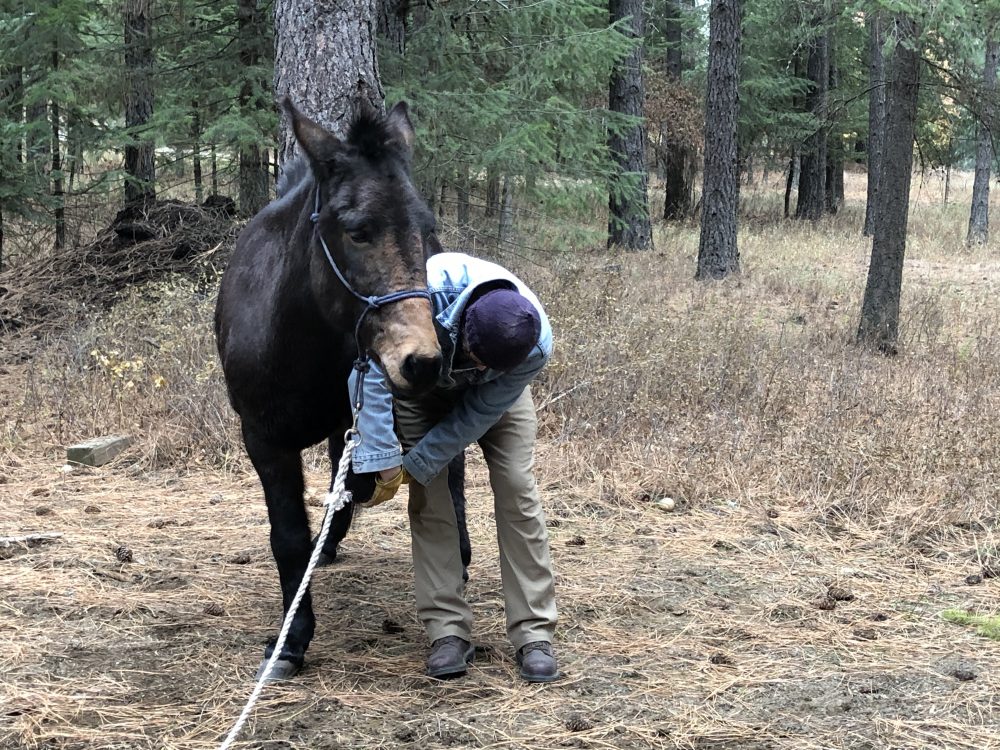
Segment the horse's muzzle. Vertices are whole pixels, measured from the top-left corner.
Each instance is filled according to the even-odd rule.
[[[431,356],[424,355],[410,354],[405,357],[400,368],[400,373],[406,382],[405,389],[414,395],[426,392],[436,385],[440,377],[443,359],[439,352]]]

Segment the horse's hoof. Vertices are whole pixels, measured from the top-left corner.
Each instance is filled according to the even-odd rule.
[[[333,564],[337,562],[337,553],[329,554],[323,550],[317,559],[317,567],[325,567]]]
[[[281,659],[277,659],[267,678],[267,682],[291,679],[300,671],[300,665],[289,660]],[[269,659],[265,659],[261,664],[259,668],[255,679],[260,680],[263,675]]]
[[[463,583],[468,583],[470,576],[467,568],[463,568]]]

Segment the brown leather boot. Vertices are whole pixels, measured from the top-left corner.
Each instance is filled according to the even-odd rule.
[[[446,636],[433,641],[427,663],[427,676],[439,679],[448,679],[466,674],[467,670],[467,665],[473,661],[475,651],[473,646],[467,641],[457,636]]]
[[[550,642],[538,641],[527,644],[517,651],[517,662],[520,668],[520,676],[525,680],[532,683],[542,683],[555,681],[560,677],[556,660]]]

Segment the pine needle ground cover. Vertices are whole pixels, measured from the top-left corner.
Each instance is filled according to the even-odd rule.
[[[953,176],[953,205],[941,207],[933,185],[917,191],[904,285],[903,354],[890,360],[852,347],[868,246],[858,235],[861,186],[849,184],[847,211],[814,227],[773,219],[781,195],[773,189],[744,189],[743,278],[714,286],[693,282],[696,229],[659,228],[656,252],[644,254],[561,253],[552,228],[523,226],[537,250],[505,258],[546,300],[558,336],[557,356],[535,392],[541,419],[537,469],[548,517],[561,617],[557,647],[566,679],[545,687],[521,684],[505,637],[490,495],[484,468],[472,450],[469,517],[474,553],[468,593],[477,619],[477,662],[466,679],[441,685],[422,676],[425,640],[414,612],[404,500],[362,514],[344,545],[344,562],[320,572],[312,589],[319,627],[300,678],[265,691],[242,748],[897,748],[987,748],[1000,746],[1000,654],[996,642],[955,621],[995,615],[998,579],[996,491],[1000,469],[1000,322],[996,306],[1000,269],[995,246],[965,252],[960,225],[967,203]],[[214,748],[243,705],[265,640],[277,630],[280,600],[259,486],[238,446],[235,422],[225,402],[210,333],[211,301],[186,281],[158,282],[68,333],[39,338],[32,358],[0,363],[0,536],[61,531],[59,539],[0,548],[0,748]],[[63,447],[73,439],[111,432],[132,434],[136,445],[107,467],[61,472]],[[307,456],[310,512],[316,524],[329,471],[319,450]]]

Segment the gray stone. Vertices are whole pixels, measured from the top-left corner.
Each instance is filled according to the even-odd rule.
[[[131,444],[130,438],[123,436],[106,436],[96,438],[71,446],[67,448],[67,462],[96,467],[101,466],[109,462]]]

